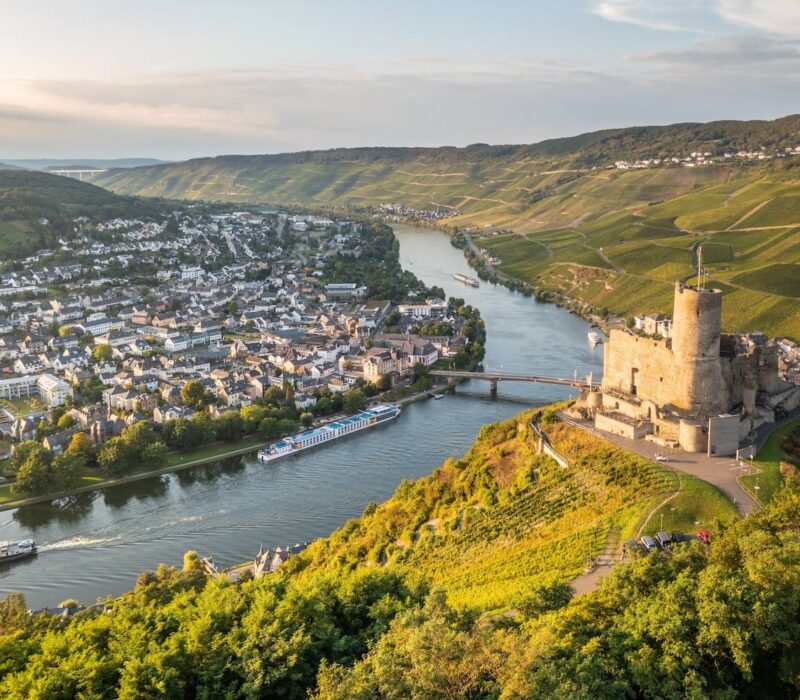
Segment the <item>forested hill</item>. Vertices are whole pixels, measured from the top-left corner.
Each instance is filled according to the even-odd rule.
[[[354,148],[267,155],[232,155],[196,159],[178,163],[111,171],[96,176],[93,181],[100,185],[123,193],[237,201],[364,203],[396,201],[412,205],[414,188],[405,188],[401,168],[410,167],[409,175],[439,176],[441,185],[450,185],[446,178],[459,178],[465,197],[482,198],[481,188],[490,180],[509,177],[506,168],[516,169],[523,166],[533,171],[554,167],[568,168],[601,167],[617,160],[681,155],[696,151],[721,152],[741,149],[780,148],[800,144],[800,114],[771,121],[725,121],[611,129],[524,145],[496,145],[476,144],[461,148]],[[436,188],[426,181],[418,184],[430,202]],[[455,206],[454,198],[443,192],[448,206]]]
[[[145,217],[153,215],[164,207],[164,203],[158,200],[118,195],[97,186],[66,177],[47,173],[16,169],[3,170],[0,166],[0,258],[7,262],[27,255],[40,248],[53,247],[60,237],[71,237],[74,217],[84,216],[97,221],[119,217]]]

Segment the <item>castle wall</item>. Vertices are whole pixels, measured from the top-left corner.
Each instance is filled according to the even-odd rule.
[[[667,345],[667,341],[640,337],[618,330],[612,330],[604,351],[604,371],[602,385],[603,392],[614,390],[639,397],[644,397],[655,404],[664,405],[671,403],[673,399],[672,377],[674,373],[674,357]]]

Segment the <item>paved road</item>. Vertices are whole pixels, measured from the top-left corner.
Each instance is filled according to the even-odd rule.
[[[733,457],[721,458],[709,457],[701,453],[692,453],[681,451],[673,451],[670,455],[670,461],[668,466],[704,480],[718,488],[732,499],[742,515],[748,515],[759,507],[755,500],[738,484],[736,479],[740,474],[739,462]],[[588,430],[625,448],[653,460],[656,454],[665,453],[665,448],[644,440],[633,440],[601,431],[596,431],[588,421],[575,421],[567,417],[567,421]],[[747,473],[747,467],[743,473]]]

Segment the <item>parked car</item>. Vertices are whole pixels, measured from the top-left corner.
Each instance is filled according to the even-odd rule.
[[[669,456],[661,454],[656,454],[654,459],[658,462],[669,462],[670,460]]]
[[[642,536],[640,539],[641,545],[644,547],[645,551],[649,553],[658,549],[658,546],[654,539],[648,536]]]
[[[710,532],[707,530],[701,530],[697,532],[697,537],[700,542],[704,544],[710,544]]]
[[[660,531],[655,534],[655,539],[659,546],[663,549],[668,549],[672,545],[673,541],[671,537],[666,531]]]
[[[673,543],[686,542],[690,541],[692,538],[681,532],[672,532],[670,536],[671,536]]]

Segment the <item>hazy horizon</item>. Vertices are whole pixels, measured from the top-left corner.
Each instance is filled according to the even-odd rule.
[[[799,111],[796,98],[800,64],[800,5],[786,0],[606,0],[579,0],[555,4],[502,0],[489,7],[477,1],[428,3],[411,0],[400,7],[354,0],[333,7],[318,0],[291,7],[275,2],[194,3],[190,13],[178,2],[146,0],[132,9],[123,3],[66,0],[55,5],[35,0],[24,5],[10,4],[0,35],[0,57],[6,70],[0,80],[0,160],[148,157],[171,160],[226,154],[255,154],[365,146],[423,146],[528,143],[608,128],[728,119],[772,119]]]

